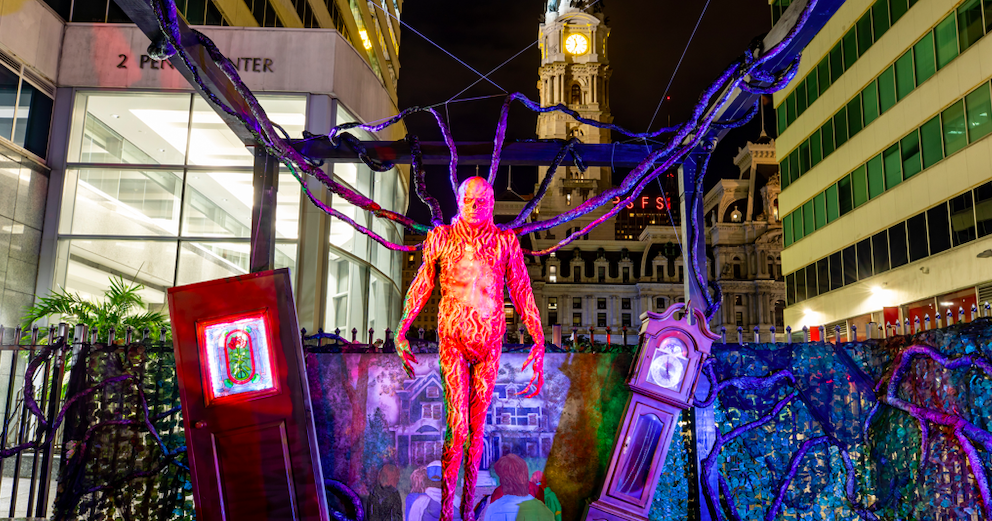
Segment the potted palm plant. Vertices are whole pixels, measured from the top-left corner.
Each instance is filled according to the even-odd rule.
[[[60,315],[62,321],[76,325],[86,325],[91,331],[98,330],[98,341],[107,342],[109,329],[113,327],[118,333],[115,340],[123,342],[123,332],[129,326],[140,332],[146,328],[156,334],[168,324],[168,317],[161,313],[148,311],[140,292],[144,287],[138,283],[124,281],[122,277],[110,277],[110,286],[101,300],[95,301],[87,300],[62,288],[54,291],[48,296],[40,298],[37,303],[30,307],[21,321],[24,334],[29,335],[33,324],[40,319]],[[48,331],[40,331],[40,335],[45,336]]]

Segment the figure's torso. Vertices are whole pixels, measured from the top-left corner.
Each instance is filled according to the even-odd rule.
[[[457,307],[473,311],[481,318],[490,319],[497,316],[502,312],[505,278],[511,243],[517,239],[511,232],[502,232],[494,227],[487,233],[481,235],[469,236],[450,226],[440,230],[437,258],[442,297],[442,307]]]

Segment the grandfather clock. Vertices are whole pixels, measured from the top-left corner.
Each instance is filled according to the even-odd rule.
[[[678,303],[671,306],[662,314],[647,312],[641,327],[641,344],[628,383],[632,391],[618,432],[617,441],[599,499],[589,506],[586,516],[587,521],[647,521],[654,494],[680,414],[691,406],[702,363],[709,354],[712,343],[719,338],[706,328],[706,319],[702,312]],[[680,312],[685,316],[681,319],[675,317]],[[695,318],[690,325],[690,314]]]

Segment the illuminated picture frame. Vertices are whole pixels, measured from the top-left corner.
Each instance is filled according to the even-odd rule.
[[[246,401],[279,392],[278,379],[273,373],[275,350],[273,333],[267,309],[235,314],[197,322],[197,340],[202,359],[208,362],[202,369],[204,402],[207,407],[216,402]]]

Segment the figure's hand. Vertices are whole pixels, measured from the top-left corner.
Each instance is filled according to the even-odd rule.
[[[540,337],[534,337],[535,343],[530,352],[522,367],[522,371],[526,369],[528,365],[532,363],[533,376],[525,389],[515,394],[518,395],[525,394],[525,398],[532,398],[538,395],[543,386],[544,380],[543,360],[545,352],[544,340],[543,335]]]
[[[416,358],[412,352],[408,341],[405,334],[398,334],[395,340],[396,351],[403,359],[403,366],[406,373],[409,378],[413,379],[415,376],[413,368],[413,364],[418,363]]]

